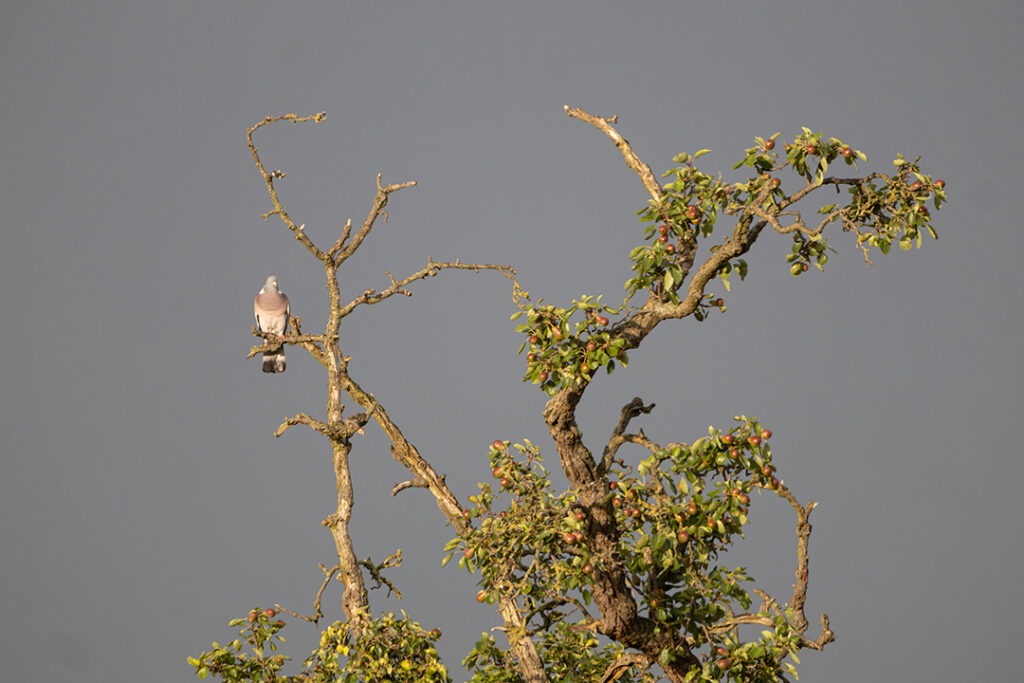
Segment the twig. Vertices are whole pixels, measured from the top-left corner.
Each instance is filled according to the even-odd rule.
[[[619,420],[614,428],[604,451],[599,469],[599,476],[603,476],[609,469],[619,447],[623,442],[622,435],[628,426],[630,421],[641,414],[648,414],[656,407],[653,403],[645,406],[641,398],[635,397],[621,409]]]
[[[274,605],[278,611],[282,611],[294,617],[311,623],[318,624],[319,619],[323,617],[323,613],[321,607],[322,596],[330,582],[337,572],[341,569],[341,565],[336,565],[329,570],[321,563],[320,568],[325,577],[323,582],[316,594],[313,604],[314,611],[313,616],[307,616],[290,610],[278,604]]]
[[[466,264],[458,260],[451,262],[437,262],[430,260],[424,268],[400,280],[396,280],[387,272],[391,285],[382,291],[366,290],[358,297],[342,307],[339,314],[342,318],[346,317],[358,306],[366,304],[372,305],[398,294],[411,296],[411,293],[403,288],[416,281],[435,276],[439,271],[451,269],[478,272],[482,270],[488,270],[497,271],[512,282],[514,291],[522,292],[514,270],[511,266],[491,264]]]

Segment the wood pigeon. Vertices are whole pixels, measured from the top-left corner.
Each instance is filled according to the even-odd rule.
[[[287,331],[290,309],[288,297],[279,289],[276,276],[269,275],[254,301],[254,312],[257,327],[260,331],[282,335]],[[286,368],[286,359],[283,345],[278,351],[264,353],[263,358],[262,370],[266,373],[283,373]]]

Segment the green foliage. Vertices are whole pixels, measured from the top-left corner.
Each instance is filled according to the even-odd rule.
[[[604,314],[618,315],[622,309],[611,308],[600,304],[601,297],[583,296],[567,309],[550,305],[528,305],[512,316],[513,321],[526,315],[526,322],[518,325],[515,330],[529,335],[519,349],[520,354],[529,344],[528,365],[524,379],[540,385],[543,390],[550,395],[561,389],[589,381],[595,372],[602,367],[610,374],[614,370],[616,362],[624,368],[628,363],[628,356],[623,350],[625,341],[614,337],[608,327],[610,320]]]
[[[894,242],[904,250],[921,246],[924,231],[937,238],[926,203],[930,199],[937,210],[946,201],[944,183],[921,173],[917,161],[895,160],[896,173],[891,176],[875,172],[862,178],[832,178],[825,175],[836,159],[858,171],[858,161],[867,161],[867,155],[838,139],[805,128],[790,142],[783,142],[784,157],[776,151],[781,132],[766,138],[758,137],[734,168],[749,167],[757,174],[732,184],[699,170],[694,162],[709,151],[674,156],[677,166],[664,172],[663,197],[639,211],[645,242],[628,252],[634,275],[625,282],[626,296],[622,307],[615,309],[600,305],[600,297],[583,295],[569,308],[525,302],[513,318],[527,317],[515,330],[528,336],[518,351],[528,348],[525,380],[537,384],[549,395],[590,381],[598,367],[609,371],[627,362],[622,340],[601,313],[623,313],[637,294],[643,292],[659,300],[677,304],[699,242],[710,238],[722,215],[736,216],[737,225],[749,227],[752,218],[770,217],[771,228],[792,235],[793,247],[786,260],[794,277],[807,272],[812,265],[821,271],[834,253],[823,232],[830,223],[839,223],[844,232],[853,232],[869,266],[871,248],[886,255]],[[808,228],[791,208],[825,183],[847,188],[850,198],[846,204],[827,204],[816,209],[823,218],[818,226]],[[748,274],[748,262],[738,257],[722,264],[717,273],[727,292],[731,290],[730,276],[736,272],[742,281]],[[778,173],[788,169],[803,180],[803,186],[788,194]],[[706,320],[710,304],[725,312],[724,303],[705,293],[707,300],[692,313],[699,320]],[[797,219],[785,224],[783,219],[796,215]],[[582,320],[572,321],[576,313],[582,313]],[[711,253],[722,245],[712,244]]]
[[[440,630],[426,632],[403,612],[401,619],[388,612],[377,619],[357,618],[358,637],[353,636],[353,624],[335,621],[321,633],[320,645],[304,662],[305,669],[293,677],[279,673],[288,658],[281,655],[267,655],[266,650],[275,651],[277,642],[285,642],[278,633],[286,623],[281,620],[273,620],[273,611],[252,610],[248,619],[235,619],[228,623],[232,626],[247,624],[239,633],[243,637],[223,646],[214,641],[212,651],[188,660],[202,679],[212,674],[226,682],[263,682],[324,683],[373,681],[446,683],[450,681],[445,667],[439,659],[434,644],[441,636]],[[249,645],[249,651],[243,651],[243,641]]]
[[[244,626],[239,632],[240,637],[225,645],[213,642],[211,651],[202,653],[198,658],[188,658],[189,663],[194,667],[199,678],[204,679],[211,674],[227,682],[251,681],[256,682],[283,680],[278,673],[288,658],[280,654],[275,654],[278,642],[283,643],[284,639],[279,633],[285,626],[285,621],[274,618],[278,615],[274,609],[263,610],[256,608],[249,613],[248,619],[234,619],[229,622],[230,627]],[[243,651],[243,642],[249,646],[247,651]]]
[[[752,492],[778,488],[769,440],[771,434],[758,421],[741,416],[728,432],[709,427],[709,435],[690,444],[672,444],[642,460],[634,470],[617,462],[611,470],[607,498],[613,505],[619,536],[619,555],[637,600],[657,627],[684,634],[693,650],[704,648],[710,680],[718,680],[734,668],[749,680],[754,671],[774,672],[798,639],[786,620],[767,613],[756,613],[776,623],[759,641],[741,642],[735,629],[710,630],[709,625],[726,622],[733,613],[751,608],[751,598],[742,585],[750,580],[745,569],[726,567],[717,561],[747,524]],[[480,600],[495,604],[501,595],[515,595],[548,650],[561,653],[560,658],[545,658],[546,667],[602,672],[622,652],[617,645],[603,644],[587,630],[594,572],[604,568],[587,543],[587,516],[572,488],[556,495],[537,447],[525,440],[523,444],[494,443],[489,455],[498,490],[484,482],[470,499],[469,518],[477,522],[467,535],[454,538],[446,545],[445,564],[458,553],[460,567],[480,574]],[[475,671],[474,681],[493,683],[518,680],[507,659],[510,655],[485,635],[463,662]],[[568,680],[553,671],[552,680]],[[726,671],[716,665],[728,658]]]
[[[403,612],[401,620],[389,612],[378,619],[362,622],[359,637],[354,640],[350,626],[343,622],[335,622],[322,633],[320,647],[305,663],[311,667],[312,681],[342,681],[346,683],[356,683],[360,681],[390,681],[394,683],[442,683],[450,680],[433,644],[440,636],[440,631],[425,632]]]
[[[574,628],[565,622],[559,622],[538,635],[538,650],[545,665],[545,670],[550,681],[569,682],[582,682],[599,681],[608,668],[624,654],[622,646],[597,637],[590,630]],[[473,673],[469,683],[522,683],[523,679],[518,673],[514,656],[508,651],[501,649],[493,637],[484,633],[463,661],[463,665]],[[617,679],[618,683],[649,683],[656,680],[651,673],[631,670]]]

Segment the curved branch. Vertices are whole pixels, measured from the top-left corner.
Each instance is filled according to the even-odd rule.
[[[630,421],[641,414],[648,414],[654,409],[655,404],[645,405],[640,397],[635,397],[622,408],[619,419],[604,450],[599,468],[599,477],[608,471],[621,444],[627,441],[623,434],[628,426]]]
[[[465,264],[458,260],[451,262],[436,262],[429,260],[426,267],[401,280],[397,280],[386,272],[391,282],[390,286],[381,291],[367,290],[340,309],[340,317],[345,318],[357,307],[365,304],[372,305],[398,294],[411,296],[411,292],[403,288],[416,281],[435,276],[439,271],[451,269],[472,271],[491,270],[496,271],[512,281],[514,292],[522,292],[514,270],[511,266],[491,264]]]
[[[262,177],[267,188],[274,209],[263,216],[266,220],[272,215],[278,215],[295,237],[299,241],[319,260],[323,261],[324,255],[305,234],[303,230],[304,226],[297,225],[286,211],[278,195],[273,181],[277,178],[283,178],[284,174],[280,171],[268,172],[264,166],[253,140],[253,133],[261,127],[280,121],[288,121],[294,123],[314,122],[316,124],[322,123],[326,118],[326,112],[321,112],[311,116],[300,117],[294,114],[288,114],[280,116],[268,117],[247,129],[247,142],[252,158]]]
[[[610,118],[598,117],[590,114],[581,109],[564,105],[563,109],[570,118],[575,118],[586,122],[595,127],[609,137],[622,154],[627,166],[637,174],[652,198],[656,202],[661,202],[664,196],[661,186],[651,168],[636,155],[627,141],[617,131],[611,124],[617,123],[617,115]]]

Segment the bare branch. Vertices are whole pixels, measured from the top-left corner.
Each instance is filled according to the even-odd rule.
[[[296,425],[301,424],[305,425],[318,432],[326,436],[331,436],[331,428],[326,424],[304,413],[300,413],[292,417],[288,418],[274,431],[274,437],[281,437],[287,430]]]
[[[336,565],[329,570],[321,563],[320,568],[325,577],[323,582],[316,594],[313,604],[314,611],[312,616],[307,616],[290,610],[278,604],[274,605],[276,609],[286,613],[294,617],[311,623],[318,624],[319,619],[323,617],[323,613],[321,608],[322,596],[334,575],[341,569],[341,565]]]
[[[635,667],[641,671],[644,671],[650,668],[655,661],[641,653],[625,653],[609,666],[600,680],[600,683],[613,683],[626,673],[629,669]]]
[[[390,555],[380,564],[374,564],[369,557],[359,563],[367,569],[376,584],[375,588],[379,588],[382,586],[387,586],[389,595],[393,592],[397,599],[402,599],[402,594],[392,582],[383,575],[383,570],[396,567],[400,567],[402,563],[402,552],[401,549]]]
[[[514,270],[509,265],[483,264],[465,264],[458,260],[451,262],[435,262],[430,260],[426,267],[401,280],[395,280],[390,273],[386,273],[391,281],[391,285],[382,291],[367,290],[339,310],[342,318],[348,315],[357,307],[364,304],[374,304],[398,294],[411,296],[411,293],[403,288],[416,281],[435,276],[439,271],[451,269],[473,271],[490,270],[497,271],[513,282],[514,292],[522,292]]]
[[[411,488],[429,488],[429,484],[425,479],[419,478],[415,478],[404,482],[396,483],[391,490],[391,495],[395,496],[402,491]]]
[[[660,202],[664,195],[661,186],[651,168],[634,153],[629,143],[613,128],[612,124],[617,122],[617,117],[607,118],[598,117],[590,114],[581,109],[564,105],[564,111],[570,117],[584,121],[595,127],[609,137],[623,155],[626,165],[638,175],[650,195],[655,202]]]
[[[605,448],[599,468],[599,475],[602,476],[610,467],[620,445],[625,441],[622,436],[630,421],[641,414],[648,414],[654,409],[655,403],[645,406],[641,398],[635,397],[622,408],[619,419]]]
[[[275,333],[261,331],[253,326],[252,335],[267,340],[267,343],[251,347],[250,351],[247,358],[251,358],[261,353],[276,351],[283,345],[302,345],[313,344],[317,345],[323,343],[323,335],[297,334],[293,334],[279,335]],[[320,351],[320,347],[316,347],[316,351]]]
[[[347,246],[340,246],[345,242],[350,229],[343,232],[342,239],[339,240],[328,254],[336,266],[344,262],[357,250],[373,228],[378,218],[387,204],[390,194],[419,184],[415,181],[411,181],[383,186],[381,182],[382,173],[378,173],[376,179],[377,191],[370,210],[362,225]],[[337,252],[333,251],[336,246],[338,248]]]
[[[351,219],[348,219],[343,229],[342,234],[332,247],[328,250],[328,254],[333,257],[343,246],[348,239],[351,233],[352,225]]]
[[[265,219],[273,215],[279,216],[298,241],[319,260],[323,261],[324,255],[305,234],[303,230],[304,226],[297,225],[284,208],[274,185],[274,179],[285,175],[278,171],[268,172],[264,166],[253,140],[253,133],[261,127],[280,121],[288,121],[295,123],[313,122],[317,124],[321,123],[327,118],[325,111],[312,116],[300,117],[294,114],[271,117],[267,117],[247,130],[247,141],[252,158],[262,177],[267,188],[274,209],[263,216]]]

